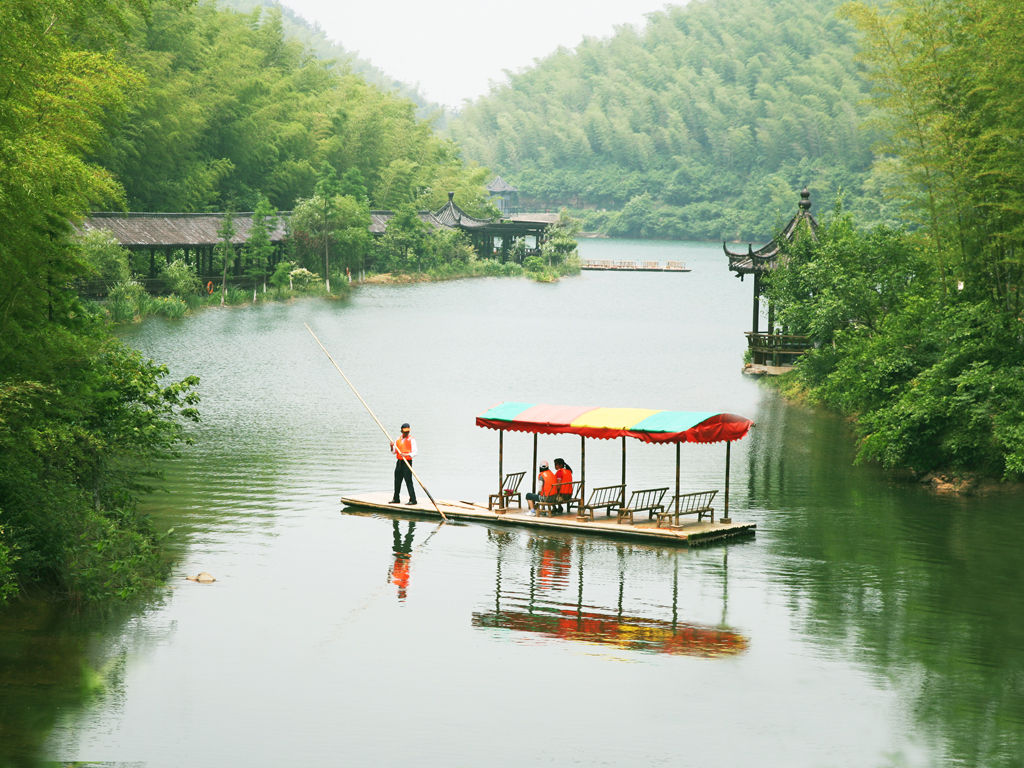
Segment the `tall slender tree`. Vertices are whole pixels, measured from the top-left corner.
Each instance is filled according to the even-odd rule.
[[[226,304],[226,287],[227,275],[236,255],[233,239],[236,233],[234,225],[234,215],[230,212],[226,212],[218,230],[218,242],[215,248],[217,255],[221,258],[222,267],[221,306]]]

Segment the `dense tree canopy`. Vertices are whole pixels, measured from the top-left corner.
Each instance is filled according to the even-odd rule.
[[[206,5],[184,8],[171,0],[154,0],[150,15],[131,26],[120,59],[145,77],[130,101],[127,117],[92,156],[124,186],[129,210],[164,211],[252,210],[262,195],[278,210],[290,210],[299,199],[311,197],[325,162],[339,174],[358,172],[373,207],[387,208],[410,202],[435,209],[444,203],[448,191],[456,191],[463,206],[483,212],[485,171],[466,167],[453,144],[436,136],[429,124],[417,119],[413,103],[370,85],[358,75],[320,59],[285,35],[280,8],[241,14]]]
[[[650,15],[643,31],[624,26],[611,39],[587,39],[574,50],[561,49],[530,69],[510,76],[510,83],[467,107],[449,128],[469,158],[488,166],[517,185],[522,195],[544,204],[564,204],[621,210],[623,215],[592,219],[610,233],[630,236],[735,237],[765,236],[792,209],[793,190],[808,184],[818,199],[831,199],[839,188],[848,191],[851,208],[880,217],[877,200],[863,201],[877,135],[863,129],[867,85],[854,58],[853,27],[835,14],[839,0],[809,3],[798,0],[697,0]]]
[[[341,68],[359,76],[368,83],[386,92],[395,94],[416,104],[418,116],[440,125],[444,123],[446,116],[441,105],[430,101],[419,91],[417,86],[399,81],[390,76],[370,61],[350,51],[337,41],[329,39],[325,31],[314,22],[308,21],[275,0],[217,0],[218,5],[244,13],[250,13],[257,10],[275,9],[281,12],[282,26],[286,37],[299,43],[317,57],[335,68]]]
[[[782,320],[792,331],[809,333],[816,347],[799,363],[797,376],[813,397],[855,417],[861,438],[861,456],[923,473],[946,469],[1014,478],[1024,477],[1024,321],[1021,291],[1024,274],[1024,207],[1021,196],[1024,170],[1024,91],[1020,87],[1024,41],[1024,11],[1012,0],[894,0],[883,10],[860,2],[845,9],[863,33],[863,55],[873,81],[888,152],[879,159],[907,213],[921,225],[913,235],[887,230],[857,231],[848,217],[840,217],[822,232],[821,243],[801,242],[769,280],[769,293],[780,308]]]
[[[168,385],[165,369],[128,350],[111,337],[105,322],[79,300],[70,283],[89,268],[69,244],[70,224],[93,205],[121,200],[120,189],[111,173],[84,158],[98,146],[105,127],[123,117],[143,80],[107,49],[150,11],[142,0],[10,0],[0,5],[0,186],[0,444],[0,602],[32,586],[81,602],[132,593],[160,576],[161,564],[155,533],[136,512],[131,498],[149,461],[173,448],[182,439],[180,417],[195,418],[194,378]],[[113,276],[120,269],[107,258],[95,268]]]

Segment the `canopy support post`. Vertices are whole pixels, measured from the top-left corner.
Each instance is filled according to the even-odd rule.
[[[677,441],[676,446],[675,491],[675,496],[674,500],[675,508],[676,522],[678,526],[680,482],[681,449],[681,444]]]
[[[532,492],[537,493],[537,468],[538,438],[536,433],[534,433],[533,438],[533,465],[532,463],[533,471]]]
[[[621,438],[621,481],[623,488],[623,497],[619,506],[625,506],[625,496],[624,498],[626,482],[626,438],[624,434]]]
[[[722,524],[731,524],[731,519],[729,515],[729,489],[730,467],[730,459],[731,441],[726,441],[726,456],[725,479],[723,516],[719,519]]]
[[[498,492],[503,494],[504,490],[503,459],[503,434],[504,430],[499,429],[499,445],[498,468],[499,481],[498,484]]]
[[[586,485],[585,478],[585,436],[581,435],[580,483],[580,499],[578,507],[578,517],[582,515],[582,506],[585,502],[585,489]]]

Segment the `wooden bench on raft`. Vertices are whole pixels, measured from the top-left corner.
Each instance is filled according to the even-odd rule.
[[[618,523],[622,523],[627,517],[630,523],[634,523],[634,513],[648,511],[650,520],[663,510],[662,499],[669,489],[665,488],[644,489],[631,492],[629,502],[624,506],[617,507]]]
[[[518,501],[518,506],[522,507],[522,498],[519,486],[526,473],[522,472],[512,473],[506,475],[502,484],[501,490],[497,493],[488,495],[488,509],[493,510],[496,504],[499,512],[505,511],[510,507],[513,500]]]
[[[615,485],[593,488],[586,503],[578,506],[577,520],[583,520],[588,519],[593,520],[594,509],[605,509],[606,515],[610,514],[610,509],[620,507],[624,500],[625,485]]]
[[[578,508],[580,502],[579,495],[582,481],[572,481],[570,493],[560,494],[552,497],[548,500],[535,502],[535,509],[539,515],[546,512],[549,516],[555,511],[557,507],[562,507],[562,511],[568,512],[574,503]]]
[[[718,490],[709,490],[679,494],[670,498],[665,505],[665,509],[657,514],[659,527],[664,527],[668,524],[679,525],[679,516],[689,514],[696,514],[699,523],[705,514],[709,515],[712,523],[714,519],[714,510],[712,503]]]

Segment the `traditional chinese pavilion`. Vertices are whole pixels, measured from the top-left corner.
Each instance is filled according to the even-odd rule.
[[[817,237],[818,224],[810,210],[812,205],[809,192],[806,188],[801,191],[797,212],[782,231],[771,242],[755,250],[750,243],[746,252],[733,252],[723,241],[723,249],[729,261],[729,267],[741,280],[747,275],[753,275],[752,329],[747,334],[749,347],[752,351],[755,364],[787,365],[806,349],[806,337],[783,335],[774,323],[774,307],[769,300],[767,307],[767,333],[761,333],[759,327],[763,275],[777,267],[784,244],[793,241],[801,230],[809,231],[812,237]]]
[[[502,215],[512,213],[518,206],[518,197],[519,189],[506,182],[501,176],[496,176],[486,187],[488,193],[491,201],[497,208]]]

